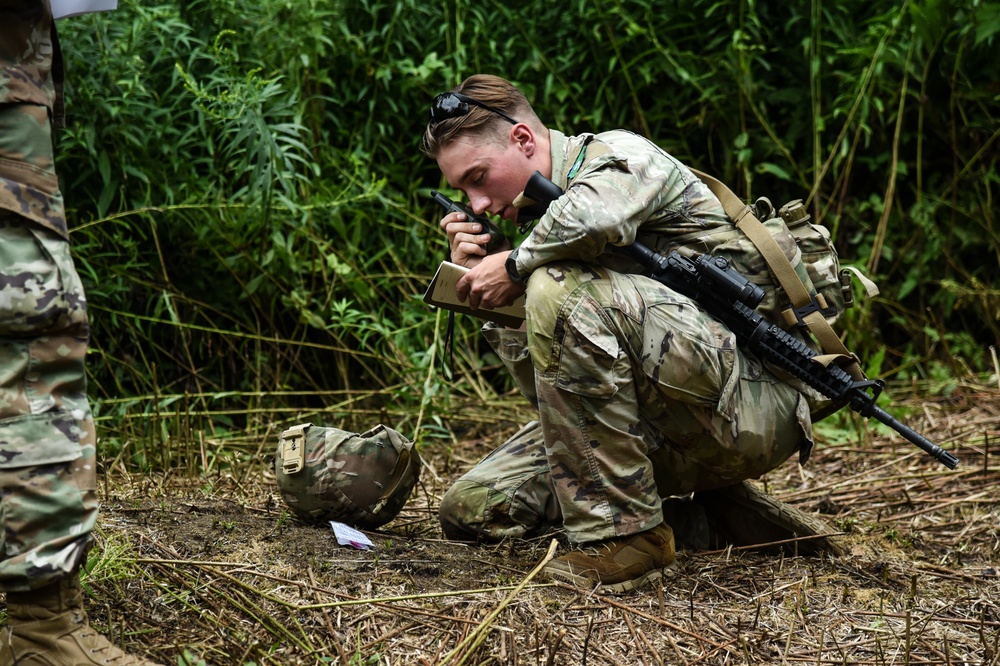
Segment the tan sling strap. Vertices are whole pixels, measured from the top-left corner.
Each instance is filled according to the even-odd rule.
[[[810,293],[772,236],[757,218],[750,206],[737,197],[727,186],[710,175],[691,169],[693,173],[705,183],[720,201],[726,213],[752,242],[761,254],[791,302],[794,309],[793,319],[808,329],[819,343],[825,353],[813,359],[827,367],[831,362],[840,365],[857,381],[865,378],[857,357],[848,350],[821,312],[822,306]]]

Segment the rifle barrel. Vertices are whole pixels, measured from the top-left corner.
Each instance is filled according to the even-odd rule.
[[[871,405],[868,410],[872,417],[896,431],[912,443],[930,455],[950,469],[955,469],[959,463],[958,458],[946,451],[923,436],[899,421],[882,409]]]

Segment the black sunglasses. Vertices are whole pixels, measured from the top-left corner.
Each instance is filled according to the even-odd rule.
[[[469,105],[474,105],[487,110],[503,118],[514,125],[519,124],[513,118],[497,109],[463,94],[454,92],[445,92],[435,97],[430,108],[430,122],[435,123],[445,120],[465,116],[470,112]]]

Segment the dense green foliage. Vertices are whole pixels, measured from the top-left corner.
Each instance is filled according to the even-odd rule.
[[[843,259],[870,272],[883,294],[850,312],[848,342],[878,374],[917,378],[992,370],[988,348],[1000,338],[1000,236],[995,213],[1000,170],[1000,3],[996,0],[880,0],[797,3],[734,2],[621,0],[510,3],[337,0],[123,0],[119,11],[61,21],[71,125],[59,138],[61,171],[78,261],[88,289],[94,328],[92,392],[103,415],[164,428],[185,428],[193,414],[210,415],[214,427],[248,426],[260,415],[315,408],[328,423],[361,413],[385,414],[406,432],[448,414],[450,395],[488,399],[506,386],[478,340],[475,321],[460,319],[455,362],[460,381],[449,387],[441,378],[439,349],[446,319],[427,310],[418,297],[446,249],[426,190],[442,185],[437,168],[416,149],[431,97],[475,72],[501,73],[523,87],[545,121],[569,133],[624,127],[649,136],[684,161],[723,178],[743,196],[767,196],[777,203],[806,197],[812,210],[833,232]],[[131,419],[152,413],[181,416],[172,420]]]

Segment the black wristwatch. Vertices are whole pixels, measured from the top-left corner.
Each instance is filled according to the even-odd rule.
[[[505,268],[511,280],[516,283],[525,283],[527,280],[527,276],[521,276],[517,269],[516,260],[518,249],[516,248],[510,252],[505,262]]]

